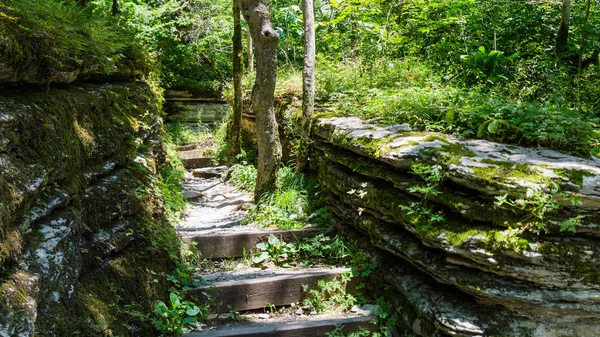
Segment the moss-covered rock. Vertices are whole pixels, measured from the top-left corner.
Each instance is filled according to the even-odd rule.
[[[317,169],[323,188],[328,192],[330,209],[343,224],[357,229],[367,236],[375,250],[394,254],[398,259],[387,259],[384,263],[389,273],[386,279],[397,294],[386,298],[398,307],[398,316],[410,330],[421,336],[474,335],[506,336],[591,336],[599,334],[600,292],[599,266],[600,249],[597,244],[600,202],[600,162],[595,158],[578,158],[546,150],[535,150],[482,141],[461,141],[446,135],[405,131],[399,127],[382,128],[351,117],[323,117],[314,121],[313,168]],[[435,168],[441,177],[435,179],[415,172],[415,167]]]
[[[0,335],[85,336],[125,336],[152,335],[151,315],[154,300],[166,297],[167,286],[162,276],[173,269],[177,239],[174,229],[164,220],[161,197],[155,193],[159,169],[165,162],[157,100],[147,85],[132,83],[115,84],[82,84],[69,88],[28,89],[18,88],[0,94],[0,299]]]
[[[525,197],[528,189],[533,189],[548,192],[556,188],[560,191],[579,193],[582,204],[573,206],[589,212],[600,210],[600,161],[594,158],[586,159],[562,154],[554,151],[529,149],[484,141],[460,141],[448,135],[405,132],[396,132],[391,128],[380,127],[366,123],[355,117],[317,119],[314,124],[314,134],[323,141],[407,171],[417,162],[433,165],[441,165],[445,170],[448,179],[458,184],[492,196],[497,196],[506,194],[517,197]],[[568,201],[558,200],[567,205]]]

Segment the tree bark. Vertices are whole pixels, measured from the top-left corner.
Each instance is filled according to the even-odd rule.
[[[314,21],[314,11],[313,0],[303,0],[304,41],[304,53],[303,80],[303,112],[302,117],[303,133],[300,142],[297,158],[297,164],[296,168],[297,172],[302,172],[307,170],[309,161],[309,149],[308,147],[312,120],[312,116],[314,111],[315,81],[315,51],[316,47]]]
[[[585,15],[584,21],[582,29],[582,35],[581,39],[579,55],[578,62],[578,72],[581,73],[582,69],[583,55],[585,51],[585,44],[587,36],[587,27],[588,23],[591,4],[591,0],[587,0],[586,10]]]
[[[271,25],[269,10],[264,0],[241,0],[241,8],[244,18],[248,24],[249,30],[256,47],[256,79],[252,93],[252,109],[256,117],[256,128],[258,151],[258,165],[257,180],[254,195],[255,202],[259,201],[263,194],[275,190],[282,153],[278,131],[278,126],[275,118],[274,107],[274,94],[276,82],[277,62],[277,47],[279,38],[278,34]]]
[[[232,0],[233,6],[232,6],[234,22],[233,47],[233,81],[234,91],[233,114],[233,118],[231,130],[231,154],[235,156],[241,153],[241,134],[242,112],[242,87],[243,65],[243,58],[242,35],[240,17],[240,13],[239,0]]]
[[[248,65],[247,70],[248,68],[248,73],[250,73],[254,71],[254,58],[253,43],[252,38],[250,34],[248,34],[247,46],[248,52]]]
[[[113,0],[112,7],[112,15],[115,16],[119,16],[121,12],[121,5],[120,0]]]
[[[568,50],[569,30],[570,10],[571,0],[563,0],[561,15],[561,21],[557,35],[556,40],[556,56],[559,57],[563,54]]]

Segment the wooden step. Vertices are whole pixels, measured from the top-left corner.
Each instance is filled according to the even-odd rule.
[[[196,242],[198,249],[204,258],[210,258],[242,257],[244,253],[249,254],[256,252],[256,244],[260,242],[266,242],[270,235],[274,235],[281,240],[288,242],[296,241],[315,236],[322,233],[330,233],[331,229],[305,229],[303,230],[289,230],[285,231],[281,230],[273,231],[255,231],[232,233],[201,235],[182,237],[183,241],[188,242]]]
[[[183,164],[186,169],[190,169],[203,168],[213,166],[213,157],[209,157],[204,154],[205,150],[188,150],[186,151],[179,151],[178,154],[181,159]]]
[[[302,285],[307,285],[311,290],[315,286],[318,280],[333,280],[342,274],[351,271],[347,268],[337,268],[339,269],[312,271],[300,271],[281,273],[275,276],[259,277],[251,279],[247,279],[228,281],[219,281],[188,290],[188,293],[199,298],[205,298],[205,294],[218,303],[221,302],[224,304],[221,309],[225,312],[229,311],[227,306],[236,311],[243,311],[266,308],[270,304],[276,306],[290,305],[292,303],[303,302],[305,295]]]
[[[208,331],[182,334],[186,337],[233,337],[231,336],[246,337],[276,336],[287,337],[316,337],[327,336],[324,334],[334,331],[338,326],[342,326],[342,332],[346,334],[357,331],[362,328],[373,332],[377,326],[369,322],[374,318],[370,316],[358,316],[352,317],[332,319],[315,319],[301,320],[289,322],[278,322],[262,324],[242,325],[230,327],[224,327]]]

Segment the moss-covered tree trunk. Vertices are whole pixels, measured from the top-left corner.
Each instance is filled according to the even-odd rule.
[[[240,17],[240,13],[239,0],[232,0],[233,6],[232,6],[234,22],[233,47],[233,79],[234,91],[233,114],[233,119],[231,131],[232,155],[237,155],[241,153],[241,134],[242,112],[242,90],[243,62],[242,37]]]
[[[256,202],[264,193],[274,190],[276,185],[278,169],[281,161],[282,153],[274,109],[274,92],[276,83],[278,34],[271,25],[269,9],[264,0],[241,0],[241,8],[244,18],[248,24],[249,30],[256,47],[256,79],[252,94],[252,109],[256,117],[256,127],[258,151],[258,166],[257,179],[254,197]]]
[[[569,35],[569,28],[570,10],[571,0],[563,0],[561,15],[561,20],[558,32],[556,38],[556,54],[558,58],[567,51]]]
[[[305,53],[304,57],[303,78],[303,129],[305,133],[302,135],[297,160],[297,172],[305,171],[308,166],[309,155],[308,150],[308,142],[310,134],[312,116],[314,109],[314,98],[315,82],[314,78],[315,62],[315,37],[313,0],[303,0],[304,36],[304,49]]]

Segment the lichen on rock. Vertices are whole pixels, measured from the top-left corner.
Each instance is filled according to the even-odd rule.
[[[329,195],[330,208],[342,224],[356,229],[365,234],[377,249],[394,255],[402,260],[385,262],[387,269],[395,270],[386,279],[397,292],[391,301],[396,303],[399,316],[410,329],[422,336],[454,335],[551,336],[592,336],[598,334],[600,307],[599,249],[597,243],[600,202],[600,161],[595,158],[579,158],[544,149],[531,149],[477,140],[462,140],[436,133],[418,133],[373,125],[354,117],[322,117],[313,123],[315,161],[311,166],[318,170],[322,185]],[[440,181],[433,186],[413,171],[416,164],[426,167],[439,167],[443,173]],[[528,221],[538,221],[541,227],[536,232],[523,225]],[[577,219],[568,227],[561,227],[568,219]],[[426,286],[417,286],[417,279],[425,280]]]

